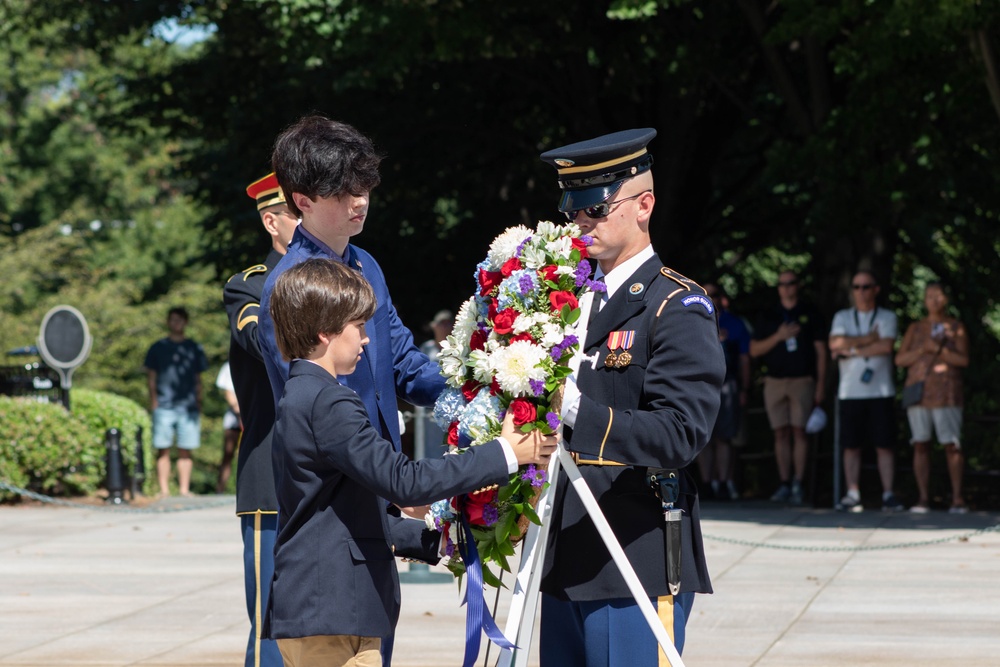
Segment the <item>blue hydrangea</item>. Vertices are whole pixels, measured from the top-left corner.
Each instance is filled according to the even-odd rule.
[[[462,411],[459,426],[459,433],[470,439],[474,444],[480,444],[489,440],[488,436],[499,420],[498,416],[500,409],[499,399],[491,394],[488,388],[482,388],[476,396]],[[490,425],[488,418],[492,420],[494,425]]]
[[[451,424],[459,419],[466,404],[462,391],[456,388],[447,387],[439,396],[434,406],[432,416],[434,421],[441,429],[446,430]]]
[[[501,283],[498,292],[497,300],[499,309],[515,308],[523,312],[533,307],[537,300],[536,290],[538,286],[534,271],[520,270],[514,272]],[[529,289],[524,289],[526,283]]]

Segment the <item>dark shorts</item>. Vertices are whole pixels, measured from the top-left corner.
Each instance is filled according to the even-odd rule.
[[[741,407],[739,401],[739,383],[735,379],[727,382],[722,386],[720,408],[713,430],[712,439],[727,441],[734,439],[739,432],[741,417]]]
[[[868,443],[878,448],[893,450],[896,445],[896,429],[895,398],[885,398],[840,400],[840,444],[845,449],[857,449]]]

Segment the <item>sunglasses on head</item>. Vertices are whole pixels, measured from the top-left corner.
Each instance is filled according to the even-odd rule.
[[[652,191],[648,189],[644,191],[634,195],[610,202],[602,202],[592,206],[571,211],[563,211],[569,221],[574,221],[581,211],[589,218],[594,219],[599,219],[607,217],[610,213],[613,207],[623,202],[635,199],[647,193]]]
[[[859,290],[866,291],[872,289],[877,286],[874,284],[853,284],[852,287],[855,290]]]

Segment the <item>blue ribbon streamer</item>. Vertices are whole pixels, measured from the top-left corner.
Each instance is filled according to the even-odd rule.
[[[481,632],[485,632],[489,640],[501,648],[512,649],[517,647],[505,637],[486,607],[483,591],[483,581],[482,568],[471,527],[465,514],[463,501],[460,511],[461,522],[464,538],[459,540],[459,547],[466,569],[468,579],[465,594],[462,603],[467,605],[465,658],[462,667],[473,667],[479,655]]]

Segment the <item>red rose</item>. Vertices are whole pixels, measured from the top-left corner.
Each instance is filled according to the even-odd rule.
[[[502,265],[500,273],[505,277],[509,277],[514,272],[522,269],[523,265],[519,259],[515,257],[508,260]]]
[[[459,441],[458,423],[457,421],[451,423],[448,428],[447,439],[447,444],[450,446],[457,446]]]
[[[537,417],[536,407],[532,402],[524,398],[517,398],[512,401],[508,409],[513,413],[513,418],[515,426],[521,426],[527,423],[533,423]]]
[[[468,494],[464,509],[470,524],[485,526],[489,524],[484,520],[483,511],[486,506],[494,502],[497,496],[497,491],[495,488],[487,491],[472,493]]]
[[[486,333],[477,328],[471,335],[469,344],[470,350],[484,350],[488,337]]]
[[[553,282],[558,283],[557,269],[557,265],[547,265],[538,270],[539,275],[541,279]]]
[[[493,378],[490,385],[490,392],[492,396],[496,396],[501,393],[501,389],[498,382],[496,378]]]
[[[492,321],[495,317],[498,311],[498,301],[495,299],[490,299],[489,301],[487,315],[487,320]]]
[[[466,401],[471,402],[475,397],[482,385],[477,380],[469,380],[460,388]]]
[[[481,288],[480,293],[481,296],[488,296],[502,281],[503,277],[500,272],[489,272],[484,269],[480,269],[478,280]]]
[[[572,248],[579,250],[581,255],[581,259],[586,259],[589,255],[588,247],[585,242],[581,239],[577,238],[571,238]]]
[[[576,297],[571,292],[565,291],[555,291],[549,294],[550,303],[553,311],[557,312],[561,311],[564,305],[568,305],[572,309],[578,308],[578,302]]]
[[[493,325],[494,331],[498,334],[503,335],[511,333],[514,323],[519,313],[513,308],[507,308],[497,313],[493,320]]]
[[[523,332],[514,336],[510,340],[511,343],[519,341],[525,341],[529,342],[534,343],[536,342],[531,335],[527,332]]]

